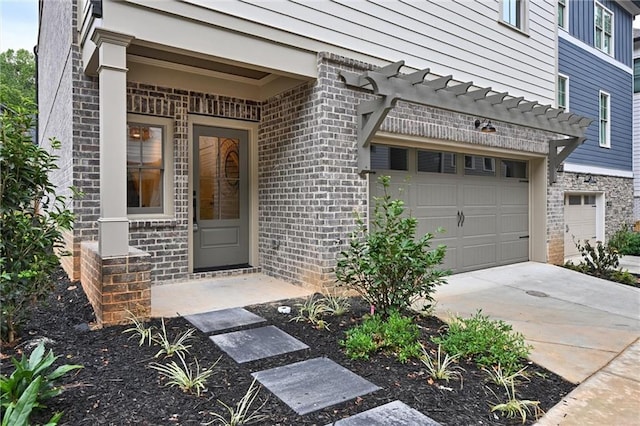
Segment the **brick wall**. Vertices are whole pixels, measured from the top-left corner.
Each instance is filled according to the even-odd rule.
[[[579,179],[577,173],[558,173],[557,182],[548,188],[547,192],[548,200],[547,210],[548,236],[548,262],[556,264],[564,264],[564,236],[565,232],[564,219],[564,196],[566,192],[576,192],[583,193],[604,194],[606,204],[604,208],[605,214],[605,239],[607,240],[624,225],[632,224],[633,204],[633,179],[592,174],[596,183],[585,183],[583,173]]]
[[[81,273],[81,281],[84,291],[93,307],[99,325],[113,325],[130,322],[126,319],[132,314],[141,319],[149,318],[151,313],[150,255],[139,250],[132,248],[127,256],[103,258],[98,254],[98,244],[94,242],[82,242],[81,247],[82,266]]]
[[[189,207],[191,200],[188,190],[189,174],[188,161],[189,155],[188,114],[192,113],[220,117],[256,121],[260,119],[260,104],[252,101],[184,90],[177,88],[161,87],[138,82],[127,82],[127,109],[129,113],[152,115],[173,118],[173,165],[167,165],[173,168],[174,180],[174,218],[165,220],[130,220],[129,244],[151,254],[152,269],[151,278],[153,284],[188,279],[188,231]]]

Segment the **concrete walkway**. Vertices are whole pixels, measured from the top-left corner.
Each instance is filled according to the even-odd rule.
[[[640,385],[638,363],[640,359],[640,289],[595,278],[553,265],[527,262],[518,264],[450,276],[447,285],[438,287],[436,314],[446,320],[455,314],[464,317],[473,315],[479,308],[492,318],[504,320],[524,335],[533,348],[530,359],[574,383],[583,383],[539,421],[540,425],[575,425],[598,424],[640,425]]]

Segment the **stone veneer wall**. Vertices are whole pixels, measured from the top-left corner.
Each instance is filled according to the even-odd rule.
[[[150,255],[132,247],[127,256],[101,258],[98,252],[98,242],[82,242],[81,247],[82,257],[81,280],[84,291],[93,307],[98,325],[115,325],[129,322],[128,317],[132,314],[141,319],[146,319],[150,317],[151,313]]]
[[[589,193],[597,194],[604,193],[605,203],[605,239],[607,240],[624,225],[631,224],[633,216],[633,179],[592,174],[596,183],[584,183],[584,174],[579,178],[577,173],[558,173],[557,182],[547,188],[547,195],[548,247],[548,262],[560,265],[564,263],[564,236],[565,232],[564,213],[564,197],[566,192]]]
[[[188,191],[189,173],[188,162],[189,154],[188,113],[252,121],[258,121],[260,117],[260,106],[258,102],[184,90],[177,88],[161,87],[140,82],[127,82],[127,111],[133,113],[173,118],[173,141],[169,141],[173,148],[173,166],[174,182],[174,219],[130,220],[130,233],[129,244],[151,254],[152,271],[151,278],[153,283],[167,282],[187,279],[189,275],[188,270],[188,223],[191,198]]]

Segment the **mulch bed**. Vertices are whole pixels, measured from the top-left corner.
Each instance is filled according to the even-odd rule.
[[[36,420],[44,424],[53,411],[65,411],[61,424],[76,425],[108,424],[113,425],[200,425],[213,421],[212,412],[226,413],[217,400],[233,405],[242,397],[252,381],[251,373],[316,357],[327,357],[381,387],[379,391],[302,416],[297,414],[265,389],[261,389],[259,399],[269,398],[261,413],[269,416],[258,424],[267,425],[325,425],[340,419],[398,399],[444,425],[502,425],[521,424],[520,419],[506,419],[490,412],[491,405],[504,396],[504,390],[488,381],[486,374],[471,363],[462,360],[463,382],[454,379],[448,383],[430,380],[419,360],[402,364],[390,356],[378,355],[367,361],[352,361],[345,356],[338,343],[347,329],[358,323],[369,308],[355,300],[352,312],[340,318],[330,318],[330,331],[318,330],[306,323],[288,322],[289,317],[278,313],[276,307],[283,303],[293,306],[300,301],[291,300],[279,303],[250,306],[249,310],[267,319],[267,324],[273,324],[310,346],[311,349],[239,365],[223,353],[202,333],[196,332],[188,360],[198,359],[201,366],[209,366],[222,356],[208,384],[208,390],[199,397],[165,386],[157,371],[148,367],[159,348],[138,345],[138,341],[123,333],[124,325],[91,331],[85,326],[95,320],[93,312],[79,283],[70,283],[61,272],[56,275],[56,289],[46,305],[35,309],[17,344],[13,347],[2,347],[2,372],[7,375],[12,370],[7,357],[29,351],[29,343],[43,337],[52,340],[45,346],[61,357],[57,363],[83,364],[84,368],[65,377],[66,392],[47,403],[48,407]],[[541,408],[547,411],[576,386],[532,363],[527,367],[531,380],[521,384],[517,390],[521,399],[539,400]],[[422,342],[427,342],[447,328],[435,317],[415,317],[422,330]],[[181,318],[165,320],[168,333],[171,337],[192,327],[187,321]],[[152,324],[159,328],[160,320],[152,320]],[[526,424],[532,424],[535,420],[529,417]]]

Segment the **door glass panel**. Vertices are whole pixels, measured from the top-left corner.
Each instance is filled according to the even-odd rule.
[[[239,139],[200,136],[199,141],[199,215],[201,220],[238,219],[240,215],[239,176]]]
[[[402,148],[398,148],[380,145],[372,145],[370,149],[371,155],[371,163],[372,169],[393,170],[407,170],[407,149]]]
[[[501,172],[503,177],[514,178],[527,179],[527,161],[505,160],[501,160],[502,167],[501,168]]]
[[[595,195],[585,195],[584,198],[584,205],[594,205],[596,204],[595,199],[596,199]]]
[[[464,155],[465,165],[465,175],[482,176],[495,176],[495,159],[490,157],[477,156],[473,155]]]
[[[571,205],[581,205],[582,197],[579,195],[569,195],[568,198],[568,204]]]
[[[456,153],[445,152],[425,151],[419,150],[417,154],[418,158],[418,172],[427,172],[451,174],[456,174]]]

